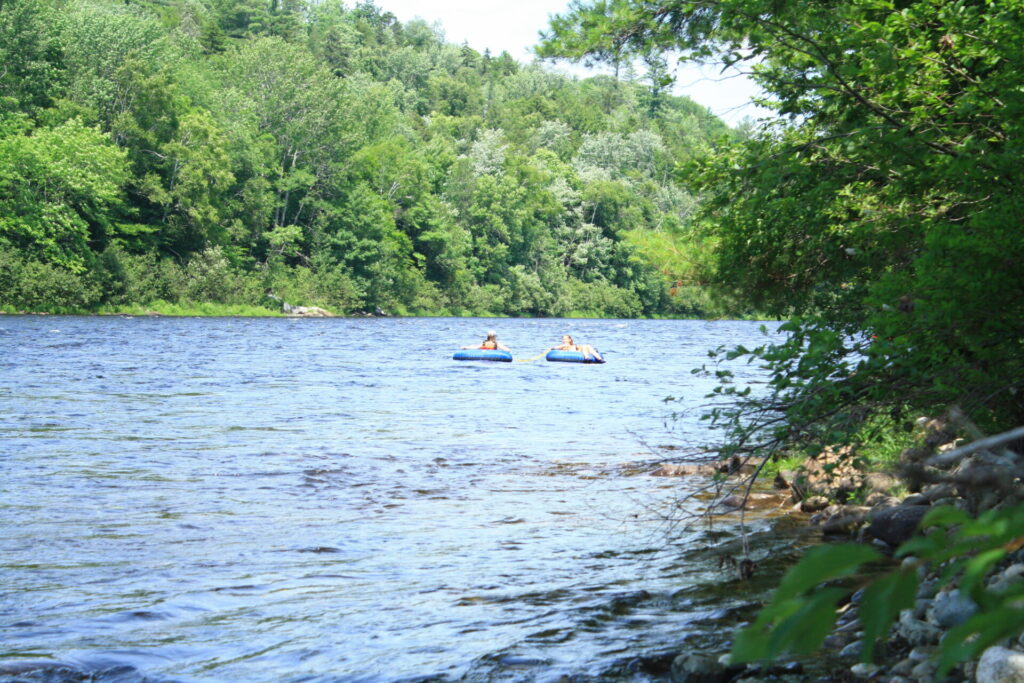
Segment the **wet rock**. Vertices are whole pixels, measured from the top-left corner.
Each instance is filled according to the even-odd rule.
[[[902,505],[911,506],[927,506],[931,504],[931,500],[924,494],[919,493],[917,494],[913,494],[903,499]]]
[[[726,497],[721,501],[721,505],[727,507],[737,509],[745,509],[749,510],[768,509],[780,506],[786,500],[778,494],[766,493],[759,493],[755,492],[747,495],[734,495]]]
[[[674,650],[650,654],[635,658],[627,664],[627,670],[634,673],[641,673],[660,677],[670,673],[673,662],[678,655],[678,650]]]
[[[965,622],[978,611],[978,605],[968,596],[961,594],[959,590],[955,590],[939,592],[933,600],[931,608],[927,611],[928,620],[939,627],[948,629]]]
[[[975,677],[976,683],[1024,683],[1024,653],[1003,647],[996,646],[986,649],[979,660]]]
[[[868,533],[875,538],[881,539],[893,546],[898,546],[913,536],[916,532],[921,520],[930,508],[923,506],[908,506],[902,505],[897,507],[876,509],[871,516]]]
[[[739,670],[732,670],[713,655],[699,652],[692,652],[679,655],[673,661],[671,667],[671,679],[673,683],[725,683]]]
[[[711,476],[717,472],[713,467],[703,464],[663,464],[651,473],[652,476],[672,477],[693,476]]]

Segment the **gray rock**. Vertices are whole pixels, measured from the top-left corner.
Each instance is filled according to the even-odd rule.
[[[927,613],[928,620],[942,628],[948,629],[963,623],[978,612],[978,605],[968,596],[961,594],[958,589],[940,592],[936,595],[931,608]]]
[[[937,648],[928,646],[922,647],[914,647],[907,657],[916,664],[917,663],[933,658],[936,654]]]
[[[954,496],[955,492],[955,488],[952,484],[946,483],[938,483],[925,488],[921,494],[931,503]]]
[[[933,600],[925,598],[919,598],[915,600],[914,617],[920,619],[924,619],[927,617],[929,610],[932,606]]]
[[[925,506],[901,506],[886,508],[876,508],[871,516],[871,521],[867,531],[874,537],[882,540],[896,547],[914,535],[922,518],[928,513],[929,508]]]
[[[918,662],[909,658],[907,658],[900,661],[891,667],[890,671],[893,675],[900,676],[908,676]]]
[[[877,472],[872,472],[864,476],[864,485],[867,490],[872,493],[887,493],[900,484],[899,480],[890,474]]]
[[[842,506],[841,512],[827,519],[822,525],[822,533],[826,535],[852,535],[866,522],[869,511],[869,508],[857,506]]]
[[[724,683],[731,677],[726,665],[713,655],[699,652],[692,652],[679,655],[673,660],[671,668],[671,680],[675,683]]]
[[[850,670],[853,675],[858,678],[869,678],[879,671],[880,666],[870,663],[859,663],[852,666]]]
[[[909,677],[923,683],[933,683],[935,680],[938,666],[936,662],[932,660],[927,660],[918,663],[912,670]]]
[[[807,513],[815,513],[826,509],[829,505],[829,500],[823,496],[813,496],[802,501],[800,505],[800,511]]]
[[[859,659],[862,653],[863,653],[864,645],[862,640],[857,640],[846,645],[839,653],[840,657],[852,659]]]
[[[1002,593],[1008,590],[1014,585],[1024,579],[1024,564],[1015,564],[1008,567],[1000,573],[989,579],[987,586],[990,591],[997,593]]]
[[[693,476],[713,476],[715,472],[714,468],[709,465],[703,464],[679,464],[667,463],[662,465],[651,473],[652,476],[672,477]]]
[[[865,501],[865,505],[872,508],[879,507],[893,507],[900,504],[900,500],[893,496],[877,492],[869,495]]]
[[[931,504],[930,498],[922,494],[913,494],[903,499],[902,504],[910,506],[926,506]]]
[[[937,643],[943,632],[936,626],[925,621],[914,618],[912,610],[903,610],[900,615],[899,621],[896,628],[899,635],[912,645],[925,645]]]
[[[976,683],[1024,683],[1024,653],[1006,648],[997,646],[986,649],[979,660],[976,675]]]

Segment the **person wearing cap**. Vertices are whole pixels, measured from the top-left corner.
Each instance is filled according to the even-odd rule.
[[[465,349],[496,350],[511,352],[511,349],[510,349],[497,340],[497,333],[493,330],[489,330],[484,341],[477,346],[465,346],[460,348]]]

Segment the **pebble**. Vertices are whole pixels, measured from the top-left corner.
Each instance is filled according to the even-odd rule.
[[[1024,578],[1024,564],[1015,564],[1008,567],[1000,573],[988,580],[987,586],[990,591],[997,593],[1003,593],[1016,583],[1020,581]]]
[[[934,681],[938,666],[936,662],[932,660],[926,660],[917,664],[910,673],[910,677],[922,681]]]
[[[869,678],[879,671],[880,667],[878,665],[870,663],[858,663],[850,668],[851,673],[858,678]]]
[[[860,658],[861,654],[863,653],[864,645],[862,640],[857,640],[846,645],[839,653],[839,657],[854,659]]]
[[[909,657],[900,661],[891,668],[891,672],[895,675],[903,676],[910,674],[917,662]]]

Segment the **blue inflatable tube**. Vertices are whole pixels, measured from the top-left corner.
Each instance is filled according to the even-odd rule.
[[[546,360],[553,362],[597,363],[604,363],[604,360],[598,360],[592,357],[584,357],[584,353],[576,351],[550,350],[546,355]]]
[[[488,349],[467,349],[457,351],[453,356],[453,360],[474,361],[487,361],[510,362],[513,360],[511,353],[505,351]]]

